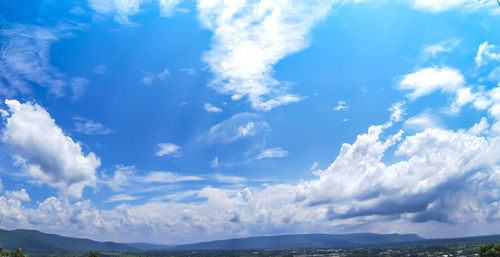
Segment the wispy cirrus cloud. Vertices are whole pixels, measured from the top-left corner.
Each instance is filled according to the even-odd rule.
[[[152,1],[150,0],[89,0],[89,6],[95,11],[103,15],[109,15],[114,17],[115,21],[121,24],[130,25],[138,25],[131,21],[129,17],[137,14],[142,11],[141,6]],[[169,17],[173,15],[177,9],[177,7],[181,2],[181,0],[157,0],[160,8],[160,15],[164,17]]]
[[[452,51],[460,44],[461,40],[459,39],[447,39],[449,40],[444,40],[432,45],[429,45],[424,48],[423,53],[430,56],[435,57],[439,54],[442,53],[448,53]]]
[[[269,130],[269,127],[267,123],[261,119],[259,115],[252,113],[239,113],[211,127],[208,133],[207,137],[207,141],[211,143],[230,143],[239,139],[254,136],[260,134]]]
[[[88,135],[106,135],[110,134],[114,132],[112,129],[106,127],[102,124],[83,117],[80,117],[76,116],[78,117],[73,117],[75,129],[76,132]]]
[[[81,29],[81,26],[75,25],[61,24],[55,27],[50,28],[23,24],[7,24],[0,30],[2,51],[0,53],[0,93],[8,97],[12,97],[18,94],[26,94],[31,92],[33,85],[44,87],[51,94],[61,98],[65,93],[65,89],[68,84],[67,76],[51,64],[50,48],[53,43],[58,41],[62,38],[72,36],[72,31],[76,29]],[[83,94],[83,86],[85,78],[74,78],[71,82],[74,97]]]
[[[135,200],[140,199],[140,197],[134,196],[127,194],[116,194],[118,195],[113,195],[108,198],[105,202],[108,203],[120,202],[131,201]]]
[[[138,172],[137,168],[134,166],[117,165],[114,172],[113,176],[109,177],[104,174],[104,178],[100,181],[105,184],[109,187],[114,191],[122,191],[126,188],[142,187],[146,184],[150,185],[155,184],[168,184],[184,182],[195,181],[200,181],[205,180],[199,176],[195,176],[185,175],[168,171],[154,171],[142,173]]]
[[[266,148],[261,150],[261,151],[256,158],[256,159],[275,158],[281,158],[286,156],[287,154],[288,156],[288,151],[287,151],[280,147],[276,147],[272,148]]]

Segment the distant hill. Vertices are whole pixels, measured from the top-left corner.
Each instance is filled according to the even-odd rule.
[[[144,243],[126,243],[124,244],[135,248],[142,251],[156,251],[172,249],[172,248],[176,246],[170,245],[163,245]]]
[[[254,237],[235,239],[221,240],[191,244],[181,245],[176,246],[175,249],[184,250],[225,250],[248,249],[287,249],[310,248],[325,248],[348,247],[359,247],[375,245],[384,245],[423,241],[426,240],[414,234],[385,234],[363,233],[358,233],[354,234],[306,234],[286,235],[270,236]]]
[[[10,231],[2,230],[0,234],[0,245],[9,250],[16,248],[22,248],[25,252],[32,253],[65,252],[85,252],[89,251],[108,252],[166,251],[175,250],[234,250],[257,249],[286,249],[341,248],[377,246],[420,245],[444,245],[462,243],[488,243],[495,242],[500,243],[500,235],[495,235],[459,238],[437,239],[425,239],[413,234],[382,234],[366,233],[344,234],[304,234],[269,236],[253,237],[213,241],[173,246],[142,243],[126,243],[100,242],[86,239],[67,237],[44,233],[34,230],[14,230]]]
[[[9,250],[16,248],[21,248],[26,252],[55,252],[78,251],[111,251],[115,252],[136,251],[139,249],[129,245],[111,242],[99,242],[87,239],[74,238],[61,236],[53,234],[48,234],[33,230],[23,230],[14,230],[10,231],[4,230],[0,231],[0,246],[2,246]]]

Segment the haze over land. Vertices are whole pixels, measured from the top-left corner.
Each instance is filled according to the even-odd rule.
[[[365,1],[335,0],[297,1],[119,0],[45,1],[5,1],[0,3],[0,217],[4,229],[30,229],[103,241],[173,244],[266,235],[320,233],[334,234],[359,232],[417,234],[426,238],[496,234],[500,225],[500,28],[498,23],[500,8],[495,1],[469,0],[427,1],[423,0]]]

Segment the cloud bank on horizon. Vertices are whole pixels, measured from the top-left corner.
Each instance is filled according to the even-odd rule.
[[[0,140],[0,220],[7,229],[26,228],[103,240],[178,243],[233,237],[287,233],[343,233],[350,232],[415,233],[430,237],[494,233],[500,222],[500,34],[495,22],[500,12],[494,1],[477,0],[359,1],[350,0],[270,1],[89,0],[86,4],[32,6],[38,17],[26,16],[14,4],[6,15],[0,33]],[[373,13],[384,13],[384,20],[374,25]],[[400,30],[401,24],[416,31]]]

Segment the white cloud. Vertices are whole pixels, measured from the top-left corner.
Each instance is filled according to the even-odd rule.
[[[5,118],[9,116],[9,114],[6,110],[2,109],[0,109],[0,116],[1,118]]]
[[[137,181],[139,181],[143,183],[173,183],[177,182],[194,181],[198,181],[202,180],[202,178],[197,176],[186,176],[171,172],[159,171],[153,171],[155,172],[150,172],[148,173],[142,177],[139,177],[133,178]]]
[[[438,122],[436,117],[429,113],[424,112],[418,115],[412,117],[405,121],[403,125],[406,129],[417,131],[421,131],[425,130],[429,128],[437,128],[441,127]]]
[[[16,166],[20,166],[24,172],[33,178],[37,183],[46,184],[52,187],[58,188],[63,193],[72,198],[81,198],[83,189],[88,186],[92,187],[95,186],[96,178],[95,172],[96,168],[100,166],[100,161],[92,152],[85,156],[79,144],[74,142],[69,136],[64,135],[63,131],[58,127],[50,116],[41,106],[27,102],[23,104],[15,100],[5,100],[11,114],[3,131],[2,141],[10,147]]]
[[[208,63],[215,77],[209,85],[221,93],[231,95],[234,101],[246,96],[254,109],[263,110],[269,110],[277,106],[302,100],[299,96],[286,93],[286,83],[281,83],[272,77],[273,65],[288,55],[308,47],[307,35],[316,22],[326,16],[334,1],[314,1],[305,3],[300,1],[284,2],[278,0],[266,1],[218,1],[200,0],[198,4],[199,16],[203,25],[214,32],[212,49],[204,54],[203,60]]]
[[[310,168],[311,171],[316,171],[318,167],[318,162],[314,162]]]
[[[102,64],[101,64],[97,66],[93,69],[94,74],[95,73],[98,74],[102,74],[106,73],[107,69],[108,69],[106,65]]]
[[[222,109],[218,107],[214,106],[213,105],[209,103],[205,103],[204,108],[206,111],[211,112],[216,112],[214,113],[222,112]]]
[[[462,106],[468,103],[472,102],[476,99],[476,95],[471,92],[471,88],[467,87],[468,88],[462,88],[457,90],[456,93],[456,98],[451,107],[450,110],[452,114],[455,114],[459,112]]]
[[[170,72],[168,68],[165,68],[162,72],[158,74],[158,76],[161,80],[165,80],[166,78],[170,76]]]
[[[159,150],[156,152],[156,156],[164,156],[166,155],[174,157],[180,157],[180,155],[181,147],[177,145],[170,143],[159,143],[158,146]]]
[[[380,233],[405,232],[425,232],[429,235],[449,235],[464,229],[481,226],[483,233],[493,233],[499,224],[500,170],[498,166],[500,145],[499,137],[486,137],[464,130],[455,131],[439,129],[430,129],[404,137],[401,132],[384,136],[387,125],[369,127],[367,133],[359,135],[353,144],[343,144],[337,157],[327,169],[316,172],[318,178],[290,184],[263,185],[255,188],[231,185],[231,189],[205,187],[199,190],[178,192],[165,196],[170,202],[150,201],[140,205],[122,204],[107,210],[98,210],[87,201],[70,204],[51,197],[31,208],[26,208],[17,200],[0,195],[0,216],[6,227],[36,227],[53,233],[63,228],[66,235],[89,234],[93,237],[108,238],[118,241],[147,241],[163,243],[181,243],[233,236],[242,236],[266,234],[277,229],[278,233],[317,232],[339,233],[367,231]],[[244,183],[246,178],[215,174],[213,179],[224,183],[237,184]],[[396,147],[395,154],[400,160],[390,164],[383,163],[383,158],[391,147]],[[195,202],[178,201],[187,197],[195,197]],[[429,232],[429,225],[437,229]]]
[[[142,187],[146,184],[169,184],[173,183],[195,181],[200,181],[204,179],[200,177],[188,175],[188,176],[172,172],[166,171],[155,171],[149,172],[142,174],[138,174],[137,170],[135,166],[131,166],[117,165],[114,174],[111,178],[104,176],[102,182],[108,186],[114,191],[123,191],[125,187],[129,188],[133,188],[138,186]]]
[[[89,0],[89,5],[91,8],[99,13],[107,15],[113,15],[116,22],[127,25],[136,25],[128,18],[141,12],[141,5],[152,1],[150,0]],[[166,17],[172,16],[175,13],[176,7],[180,2],[180,0],[158,0],[160,8],[160,15]]]
[[[113,130],[106,127],[102,124],[85,118],[83,117],[73,117],[75,129],[76,132],[88,135],[105,135],[110,134],[114,132]]]
[[[160,8],[160,12],[161,16],[165,17],[169,17],[173,15],[177,9],[176,7],[180,4],[181,0],[158,0],[159,2]]]
[[[72,92],[72,97],[73,101],[79,100],[81,96],[82,96],[86,89],[86,87],[89,81],[85,78],[75,77],[70,80],[69,84],[71,88]]]
[[[133,196],[126,194],[116,194],[118,195],[113,195],[106,200],[105,202],[110,203],[116,202],[131,201],[136,200],[141,198],[139,197]]]
[[[143,76],[141,80],[141,84],[142,83],[145,85],[151,85],[153,83],[154,79],[154,78],[153,74],[149,73],[146,72]]]
[[[492,50],[496,47],[493,45],[491,45],[486,41],[479,46],[475,60],[477,67],[479,67],[487,64],[489,60],[500,60],[500,52],[498,53],[492,52]]]
[[[274,148],[270,148],[262,149],[258,156],[257,155],[256,159],[273,158],[280,158],[285,157],[288,153],[287,151],[280,147],[276,147]]]
[[[8,198],[15,199],[21,201],[27,202],[31,201],[30,197],[26,191],[25,189],[22,189],[18,191],[6,191],[5,194]]]
[[[208,133],[207,141],[210,142],[225,143],[229,143],[242,138],[253,136],[260,134],[269,130],[269,126],[265,121],[259,120],[260,118],[257,114],[247,113],[241,113],[234,115],[230,118],[225,120],[218,124],[212,126]]]
[[[218,168],[219,164],[219,160],[217,156],[212,160],[212,161],[210,165],[212,168]]]
[[[448,67],[444,67],[440,68],[436,67],[423,68],[411,74],[404,75],[398,85],[399,89],[404,90],[411,90],[412,92],[406,95],[410,100],[414,100],[418,98],[429,94],[437,90],[440,90],[444,92],[454,92],[463,86],[465,82],[464,78],[458,70]]]
[[[223,174],[216,173],[213,177],[214,180],[220,182],[224,183],[237,184],[242,183],[246,181],[246,178],[238,176],[223,175]]]
[[[64,90],[68,83],[65,75],[57,68],[51,65],[50,54],[50,47],[52,43],[59,41],[60,38],[67,37],[71,35],[70,31],[78,28],[62,24],[53,28],[47,28],[30,25],[15,24],[10,26],[4,26],[0,31],[0,36],[3,37],[0,55],[0,78],[4,82],[0,87],[0,93],[8,97],[12,97],[20,93],[25,94],[32,92],[32,84],[47,88],[49,93],[59,97],[64,96]]]
[[[423,51],[425,55],[429,55],[433,57],[436,57],[438,53],[446,52],[450,52],[453,50],[460,44],[461,40],[457,39],[448,39],[450,40],[445,40],[437,43],[433,45],[426,46]]]
[[[466,12],[471,12],[481,10],[488,11],[492,14],[496,14],[494,9],[496,5],[495,1],[479,0],[411,0],[408,2],[413,3],[413,8],[421,10],[436,13],[455,9],[460,10]]]
[[[348,106],[347,106],[345,101],[338,101],[338,105],[336,107],[332,108],[337,111],[344,110],[348,109],[350,107]]]
[[[454,8],[456,8],[462,5],[467,1],[463,0],[414,0],[414,8],[432,12],[440,12],[448,10]]]
[[[129,16],[135,15],[141,11],[140,6],[147,0],[89,0],[89,6],[96,11],[103,14],[109,14],[114,15],[115,21],[119,22],[118,23],[131,25],[135,24],[129,20]]]
[[[388,110],[391,112],[390,121],[394,122],[398,122],[402,120],[404,115],[406,114],[405,111],[404,106],[405,102],[404,101],[402,102],[398,102],[392,105]]]

